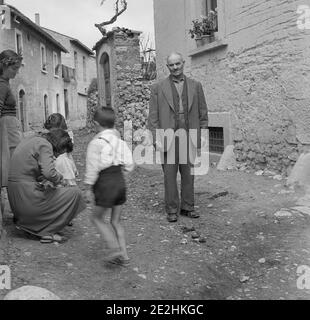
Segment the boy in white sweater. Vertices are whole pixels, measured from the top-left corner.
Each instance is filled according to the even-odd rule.
[[[113,109],[104,107],[96,111],[94,115],[94,120],[98,134],[92,139],[87,148],[86,163],[85,183],[87,187],[87,198],[95,203],[93,211],[92,219],[104,239],[106,243],[107,249],[106,261],[122,264],[126,264],[130,261],[127,252],[124,230],[120,223],[121,206],[126,202],[126,186],[123,171],[133,171],[134,165],[132,154],[126,143],[119,138],[118,132],[114,129],[115,115]],[[111,214],[110,225],[104,222],[106,214]]]

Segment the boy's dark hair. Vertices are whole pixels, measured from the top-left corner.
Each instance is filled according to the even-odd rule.
[[[65,119],[62,114],[58,113],[52,113],[47,119],[44,124],[44,128],[48,130],[50,130],[54,128],[60,128],[64,130],[68,130],[67,125]]]
[[[53,148],[54,155],[57,157],[59,155],[66,152],[70,152],[69,153],[73,151],[73,144],[68,132],[60,128],[52,128],[49,132],[45,134],[46,139],[52,144]]]
[[[94,120],[98,122],[101,127],[112,128],[114,127],[115,119],[115,113],[113,109],[111,108],[105,107],[103,107],[95,111],[94,118]]]

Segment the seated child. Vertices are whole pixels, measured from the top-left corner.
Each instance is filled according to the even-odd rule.
[[[78,172],[74,162],[72,158],[72,156],[69,150],[71,149],[67,148],[63,149],[61,154],[56,158],[55,163],[56,170],[63,175],[63,185],[70,186],[75,186],[77,185],[76,180],[77,175],[78,177]]]
[[[77,175],[78,177],[78,172],[75,164],[71,154],[73,150],[73,144],[71,139],[68,133],[67,132],[67,137],[63,138],[60,142],[58,146],[58,150],[56,150],[56,154],[55,167],[57,171],[63,175],[63,185],[70,186],[75,186],[77,185],[76,180]]]
[[[76,180],[77,175],[78,177],[78,172],[74,161],[72,156],[73,146],[73,133],[70,129],[68,132],[68,128],[65,119],[62,114],[58,113],[54,113],[49,116],[44,125],[45,129],[50,130],[56,128],[60,128],[66,130],[71,140],[71,143],[67,140],[63,142],[62,149],[57,150],[57,156],[55,165],[58,172],[62,174],[64,178],[64,185],[68,185],[72,186],[77,185]]]

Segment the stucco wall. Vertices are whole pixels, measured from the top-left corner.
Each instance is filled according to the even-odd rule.
[[[77,52],[77,60],[76,81],[71,81],[70,84],[66,84],[66,87],[70,93],[69,108],[69,117],[68,121],[71,127],[75,128],[78,127],[82,127],[86,125],[87,109],[87,91],[92,79],[97,77],[96,62],[95,57],[89,55],[89,52],[72,42],[70,37],[54,31],[53,30],[45,29],[45,30],[64,46],[69,52],[67,53],[62,53],[61,58],[62,64],[75,70],[74,52]],[[84,79],[83,68],[83,57],[85,57],[86,69],[86,76]]]
[[[173,5],[164,1],[155,1],[155,30],[157,54],[160,60],[167,52],[166,42],[170,42],[169,46],[179,48],[186,58],[188,65],[186,72],[193,77],[202,82],[204,88],[209,110],[213,112],[230,112],[232,125],[232,137],[235,144],[235,152],[239,161],[243,161],[253,168],[269,167],[286,172],[295,161],[302,148],[302,144],[310,143],[309,83],[310,79],[309,71],[309,31],[302,32],[297,28],[296,23],[298,16],[296,12],[298,6],[303,1],[293,1],[271,0],[267,1],[245,0],[218,0],[220,21],[218,38],[226,42],[227,46],[188,57],[195,47],[195,42],[187,35],[182,45],[174,28],[173,32],[166,30],[166,36],[161,35],[160,21],[167,19],[176,9]],[[190,25],[190,14],[183,21],[183,30],[179,30],[179,35],[184,34],[184,28]],[[191,1],[187,1],[184,11],[192,7],[192,12],[196,10]],[[159,72],[163,69],[159,65]],[[171,35],[168,39],[167,34]]]

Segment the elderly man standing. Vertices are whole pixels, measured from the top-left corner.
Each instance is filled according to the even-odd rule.
[[[162,151],[163,159],[162,165],[164,174],[165,196],[165,206],[168,222],[176,222],[178,218],[178,214],[194,218],[199,218],[199,214],[194,211],[194,176],[191,171],[195,157],[192,153],[196,154],[196,150],[200,148],[200,135],[201,129],[208,129],[208,111],[201,83],[189,78],[184,75],[184,61],[182,55],[178,53],[171,53],[167,58],[167,66],[170,72],[170,76],[151,87],[151,96],[149,104],[149,108],[148,129],[152,132],[153,140],[157,150]],[[185,140],[181,139],[181,135],[174,140],[175,146],[169,138],[165,141],[163,136],[158,133],[164,131],[156,129],[163,129],[167,132],[171,131],[175,133],[181,129],[187,134]],[[177,184],[177,175],[179,169],[181,176],[181,203],[179,203],[179,196]],[[193,138],[198,138],[193,142],[189,137],[189,132],[196,131],[197,135]],[[172,152],[175,161],[169,161]]]

